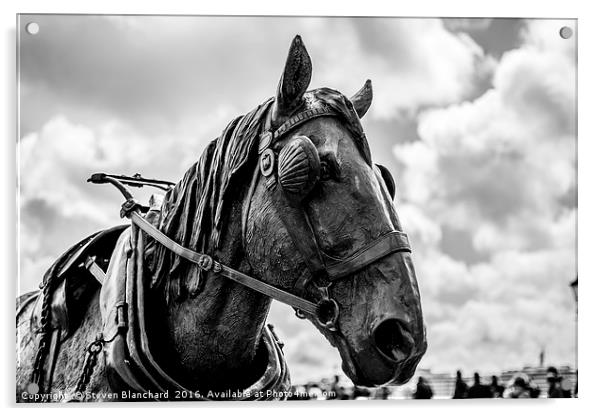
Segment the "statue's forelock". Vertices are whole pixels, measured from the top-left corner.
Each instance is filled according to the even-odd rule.
[[[305,95],[305,99],[308,109],[327,105],[339,115],[341,120],[351,132],[355,142],[360,152],[368,164],[372,166],[371,152],[360,120],[355,110],[351,101],[339,91],[326,87],[309,91]]]

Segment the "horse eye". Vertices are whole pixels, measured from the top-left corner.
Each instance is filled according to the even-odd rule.
[[[325,181],[331,180],[335,181],[339,181],[341,173],[340,171],[340,167],[333,153],[328,153],[320,155],[320,180]]]

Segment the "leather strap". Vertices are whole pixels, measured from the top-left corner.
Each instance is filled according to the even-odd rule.
[[[294,292],[302,296],[306,296],[308,284],[312,281],[316,282],[323,278],[327,278],[327,274],[322,257],[322,252],[320,249],[310,222],[304,209],[292,206],[282,192],[272,192],[271,198],[277,205],[277,215],[282,222],[294,245],[301,257],[307,269],[307,272],[302,273],[297,277],[293,288]]]
[[[313,230],[307,217],[305,210],[291,205],[282,192],[276,192],[271,195],[273,199],[277,204],[277,214],[283,223],[293,243],[301,255],[303,260],[311,274],[317,277],[321,276],[326,272],[319,247]]]
[[[267,296],[310,314],[315,315],[317,310],[317,305],[314,303],[284,291],[266,283],[237,271],[219,263],[206,254],[202,254],[186,248],[172,240],[145,220],[140,214],[134,211],[130,213],[130,220],[147,234],[168,249],[178,255],[198,265],[205,270],[210,270]]]
[[[312,119],[325,116],[336,116],[337,114],[333,111],[327,107],[319,107],[303,111],[290,118],[284,123],[274,132],[273,136],[274,140],[278,140],[279,138],[287,133],[294,128]]]
[[[51,392],[52,387],[54,372],[58,358],[58,355],[60,350],[61,334],[61,328],[53,328],[50,339],[50,346],[48,354],[48,358],[47,369],[45,372],[45,380],[43,385],[46,392]]]
[[[96,256],[88,256],[85,262],[84,266],[102,286],[106,277],[104,272],[98,265],[95,260],[96,260]]]
[[[358,251],[345,259],[336,259],[323,254],[326,261],[326,268],[328,275],[331,280],[336,280],[353,273],[390,254],[400,251],[412,252],[411,250],[407,234],[399,231],[392,231],[375,240],[362,248]]]
[[[325,116],[331,116],[335,117],[338,115],[328,107],[319,107],[303,111],[290,118],[272,133],[271,128],[271,117],[268,116],[266,120],[266,126],[265,131],[261,136],[259,146],[259,153],[261,153],[268,148],[291,130],[312,119]]]

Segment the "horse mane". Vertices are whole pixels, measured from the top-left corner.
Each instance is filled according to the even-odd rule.
[[[199,160],[192,165],[175,187],[166,193],[160,214],[159,228],[166,235],[182,245],[195,251],[213,255],[221,242],[223,222],[228,216],[226,211],[231,204],[238,175],[257,162],[258,141],[274,99],[270,98],[250,112],[231,121],[219,137],[210,142],[203,152]],[[164,287],[166,299],[179,299],[187,292],[194,296],[202,290],[205,274],[199,267],[184,260],[156,242],[149,242],[147,261],[152,276],[151,283],[152,288]],[[317,106],[328,106],[338,114],[352,134],[360,152],[367,162],[371,164],[370,151],[360,122],[351,102],[340,92],[327,88],[321,88],[305,93],[304,107],[300,111]]]

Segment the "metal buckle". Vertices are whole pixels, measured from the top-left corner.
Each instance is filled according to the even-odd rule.
[[[210,270],[213,266],[213,260],[210,256],[206,254],[202,254],[199,259],[198,265],[202,270],[206,271]]]
[[[333,332],[338,331],[337,324],[339,313],[339,307],[336,301],[330,298],[326,298],[321,300],[317,304],[317,309],[316,318],[319,324],[323,327]]]
[[[336,301],[330,297],[328,290],[332,283],[332,282],[325,286],[319,286],[314,283],[321,296],[321,300],[317,304],[316,319],[321,326],[335,333],[338,329],[337,325],[339,314],[339,307]]]
[[[121,218],[128,217],[129,219],[130,213],[138,209],[141,209],[142,207],[138,202],[138,201],[132,198],[129,198],[122,204],[120,212],[120,216]]]

